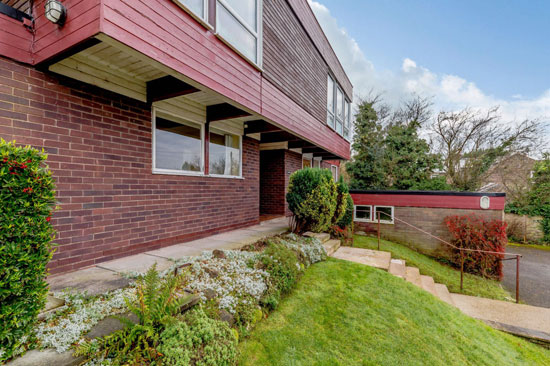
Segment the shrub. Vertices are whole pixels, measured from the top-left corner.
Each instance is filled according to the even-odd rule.
[[[160,345],[157,350],[163,355],[162,361],[162,365],[167,366],[230,366],[236,364],[237,354],[237,340],[234,334],[226,322],[221,321],[209,318],[202,309],[197,308],[187,312],[182,316],[178,317],[177,320],[167,326],[160,336]]]
[[[50,172],[45,164],[48,155],[29,147],[18,147],[1,139],[0,144],[0,198],[2,203],[0,207],[0,355],[0,361],[12,357],[27,339],[40,311],[44,307],[48,289],[45,279],[47,272],[47,265],[52,255],[52,242],[55,232],[50,222],[55,200],[54,183]]]
[[[337,225],[345,214],[346,214],[347,202],[348,197],[350,197],[348,186],[343,180],[341,176],[337,184],[337,199],[335,211],[332,221],[332,226]]]
[[[265,249],[260,258],[258,265],[270,275],[268,289],[262,300],[263,305],[271,309],[275,309],[282,294],[289,292],[297,281],[300,273],[300,264],[296,253],[290,249],[283,245],[272,243]]]
[[[345,206],[345,210],[344,213],[340,219],[337,223],[338,226],[343,229],[346,228],[350,227],[353,223],[354,203],[352,197],[348,194],[346,198]]]
[[[453,238],[451,243],[459,248],[464,248],[504,253],[507,241],[506,230],[506,223],[499,220],[486,221],[475,214],[460,216],[449,216],[445,218],[445,222]],[[502,268],[502,261],[503,255],[499,255],[476,252],[464,252],[464,270],[470,273],[479,275],[490,278],[501,280],[503,275]],[[452,252],[451,261],[455,266],[460,267],[461,263],[461,255],[459,250],[453,248]]]
[[[290,209],[294,214],[296,222],[296,226],[295,230],[299,232],[308,230],[316,232],[326,231],[330,226],[335,215],[337,207],[338,191],[335,183],[329,170],[316,168],[306,168],[293,173],[290,177],[288,192],[286,198]]]

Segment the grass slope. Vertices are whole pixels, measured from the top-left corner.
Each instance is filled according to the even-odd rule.
[[[351,262],[330,259],[310,267],[291,295],[281,302],[280,307],[254,329],[250,337],[240,344],[240,365],[306,366],[337,365],[458,365],[550,365],[550,351],[503,333],[498,332],[471,318],[412,285],[383,271]]]
[[[419,253],[405,246],[388,241],[382,239],[381,244],[381,250],[391,252],[393,258],[404,259],[407,265],[419,268],[421,274],[430,276],[434,278],[435,282],[445,284],[451,292],[500,300],[514,301],[509,292],[504,289],[498,281],[491,280],[469,274],[464,274],[464,288],[462,292],[460,290],[460,271],[442,263],[428,256]],[[377,239],[365,236],[354,236],[354,247],[373,249],[377,249]]]

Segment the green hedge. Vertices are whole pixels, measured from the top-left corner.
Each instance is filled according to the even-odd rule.
[[[0,355],[0,361],[10,358],[27,339],[40,311],[44,307],[48,288],[45,279],[47,272],[46,267],[52,255],[52,247],[51,242],[55,234],[54,230],[50,223],[51,214],[54,209],[55,198],[54,183],[50,173],[45,164],[47,155],[29,147],[19,147],[12,143],[0,140],[0,197],[2,204],[0,208]]]
[[[328,230],[333,222],[334,217],[338,207],[338,189],[329,170],[316,168],[307,168],[296,171],[290,176],[288,192],[286,198],[290,209],[293,213],[296,221],[296,231],[300,232],[305,231],[309,231],[320,232]]]

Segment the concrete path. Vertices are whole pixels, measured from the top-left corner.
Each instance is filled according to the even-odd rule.
[[[520,260],[520,299],[526,303],[531,305],[550,308],[550,251],[542,250],[534,248],[509,246],[506,251],[524,255]],[[502,282],[503,286],[513,294],[515,293],[516,270],[516,260],[508,260],[503,262],[504,277]]]
[[[93,295],[124,287],[130,282],[120,275],[125,272],[146,272],[155,262],[159,270],[167,269],[177,260],[185,256],[196,256],[207,250],[222,249],[238,249],[266,237],[282,233],[288,230],[288,223],[286,218],[283,217],[265,221],[260,224],[219,234],[204,238],[167,247],[102,263],[95,266],[60,275],[51,276],[47,280],[50,285],[50,291],[57,292],[66,288],[70,288]]]

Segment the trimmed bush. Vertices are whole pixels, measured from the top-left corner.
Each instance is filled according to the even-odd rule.
[[[337,223],[338,226],[343,229],[350,227],[353,223],[354,203],[352,197],[348,194],[346,198],[345,205],[345,209],[344,213],[340,219]]]
[[[445,222],[453,238],[451,243],[459,248],[465,248],[504,253],[507,241],[506,229],[506,225],[503,221],[497,220],[486,221],[482,218],[474,214],[461,216],[449,216],[445,218]],[[502,261],[503,255],[491,254],[475,252],[464,252],[464,269],[466,272],[494,279],[501,280],[503,275],[502,268]],[[451,261],[456,267],[460,268],[461,262],[461,256],[460,251],[456,249],[452,249]]]
[[[26,342],[39,313],[45,304],[48,288],[45,278],[47,274],[47,265],[52,255],[52,243],[55,233],[50,221],[55,202],[55,188],[51,173],[45,164],[47,155],[30,147],[18,147],[14,143],[0,140],[0,199],[2,203],[0,207],[0,355],[0,361],[7,359],[18,353],[22,344]]]
[[[338,190],[336,185],[329,170],[316,168],[307,168],[294,172],[290,177],[289,186],[286,198],[290,209],[294,214],[296,225],[295,230],[299,232],[306,231],[322,232],[329,229],[333,220],[337,208]]]
[[[335,212],[332,221],[332,225],[338,225],[341,220],[346,213],[347,201],[348,197],[350,197],[348,185],[342,180],[341,176],[337,184],[337,200]]]

